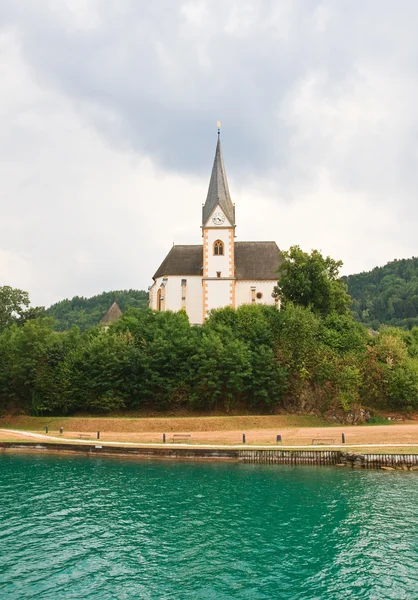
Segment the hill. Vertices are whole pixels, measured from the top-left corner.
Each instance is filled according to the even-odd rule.
[[[376,267],[372,271],[351,275],[344,278],[348,286],[349,293],[353,299],[352,311],[357,319],[364,324],[377,330],[383,324],[410,329],[414,326],[418,326],[418,256],[407,259],[395,260],[382,267]]]
[[[107,292],[88,298],[76,296],[70,300],[66,299],[54,304],[46,310],[46,315],[54,318],[56,322],[55,330],[60,331],[66,331],[76,324],[83,331],[92,326],[97,325],[110,307],[116,301],[123,313],[130,307],[142,308],[144,309],[148,307],[148,292],[141,290],[117,290]]]

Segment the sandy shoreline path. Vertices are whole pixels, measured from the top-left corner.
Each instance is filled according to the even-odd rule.
[[[397,447],[418,447],[418,424],[412,424],[372,426],[315,427],[262,429],[241,431],[236,430],[228,431],[183,431],[191,435],[187,446],[216,447],[242,446],[242,433],[246,434],[246,445],[242,447],[254,446],[266,448],[278,447],[313,448],[323,445],[339,448],[372,447],[378,448]],[[97,440],[97,431],[65,431],[61,437],[57,431],[53,431],[47,435],[36,431],[26,431],[8,428],[0,428],[0,441],[34,440],[56,442],[69,442],[83,444],[90,444],[94,443],[108,445],[132,446],[139,445],[162,445],[162,434],[154,431],[137,433],[133,432],[109,431],[100,431],[100,440]],[[182,446],[186,444],[173,442],[173,432],[166,432],[166,446]],[[276,445],[276,434],[282,435],[282,445]],[[341,444],[343,432],[345,436],[345,444]],[[313,440],[321,445],[313,444]]]

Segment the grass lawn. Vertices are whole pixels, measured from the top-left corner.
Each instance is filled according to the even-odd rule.
[[[65,417],[54,417],[48,416],[36,417],[24,415],[0,418],[0,428],[5,428],[32,431],[45,431],[45,426],[48,425],[50,433],[59,432],[60,426],[69,431],[94,431],[99,430],[103,432],[156,432],[167,431],[171,432],[194,431],[215,431],[289,428],[334,426],[323,418],[311,415],[275,415],[215,416],[165,416],[151,417],[125,416],[121,417],[88,415]]]

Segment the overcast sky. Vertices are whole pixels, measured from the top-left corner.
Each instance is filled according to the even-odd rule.
[[[232,200],[236,203],[237,240],[275,240],[283,250],[296,243],[309,252],[313,247],[344,262],[343,274],[365,271],[390,260],[417,255],[418,197],[418,4],[413,0],[345,0],[0,0],[0,284],[27,289],[34,305],[47,305],[74,294],[88,296],[114,289],[146,289],[172,243],[201,243],[201,205],[205,201],[216,144],[216,121],[222,121],[222,143]]]

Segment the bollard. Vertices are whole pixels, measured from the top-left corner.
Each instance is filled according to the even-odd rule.
[[[282,443],[282,439],[281,435],[277,435],[276,438],[276,443]]]
[[[247,443],[246,442],[246,434],[244,433],[243,432],[242,439],[243,444]]]
[[[63,433],[63,427],[62,428],[61,426],[59,431],[61,436]]]
[[[166,435],[167,434],[163,433],[163,443],[166,443]]]
[[[48,434],[49,432],[49,428],[47,424],[45,427],[45,433]]]
[[[99,441],[100,437],[100,431],[98,431],[97,434],[97,438]]]
[[[342,433],[342,443],[345,444],[345,433]]]

